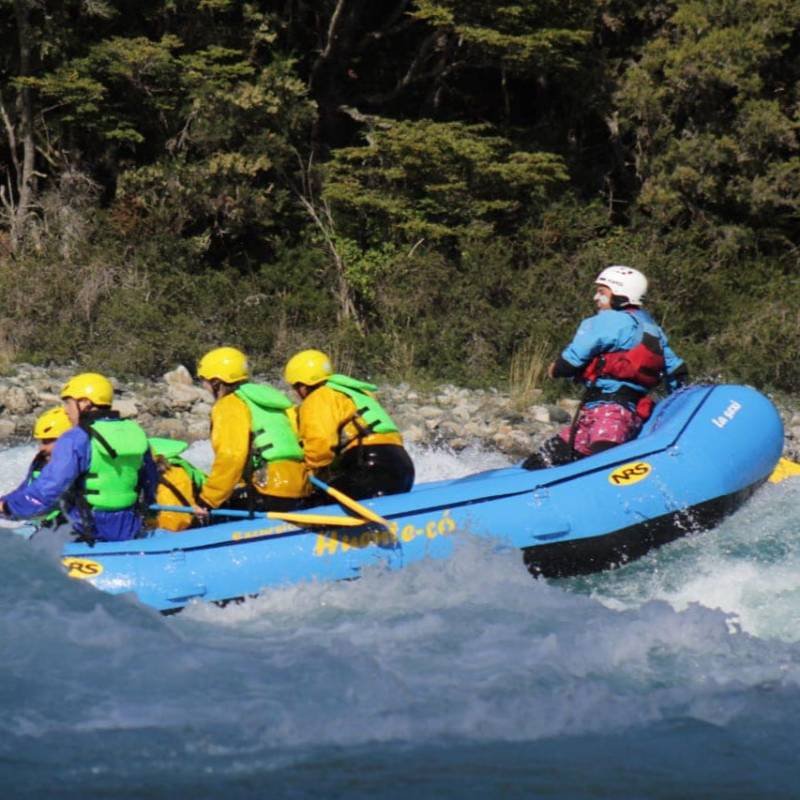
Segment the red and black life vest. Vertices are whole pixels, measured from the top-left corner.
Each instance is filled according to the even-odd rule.
[[[665,363],[662,346],[657,336],[644,331],[641,342],[630,349],[603,353],[593,358],[582,371],[581,377],[592,385],[600,378],[608,378],[638,385],[647,390],[653,389],[660,381],[664,373]]]

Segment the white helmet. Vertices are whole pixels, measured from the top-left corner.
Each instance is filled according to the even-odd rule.
[[[613,295],[626,298],[628,304],[640,306],[648,288],[647,279],[641,272],[631,267],[620,265],[613,265],[604,269],[595,280],[595,284],[604,285],[611,289]]]

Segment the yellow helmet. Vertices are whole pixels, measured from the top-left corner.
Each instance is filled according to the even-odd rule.
[[[72,427],[72,425],[63,407],[58,406],[44,411],[37,419],[34,426],[33,433],[34,438],[42,440],[49,439],[56,439]]]
[[[200,359],[197,369],[197,373],[200,378],[210,381],[216,379],[226,383],[236,383],[250,378],[246,355],[234,347],[220,347],[208,352]]]
[[[302,351],[294,355],[286,364],[284,375],[285,380],[289,385],[301,384],[313,386],[328,379],[333,373],[329,357],[321,351],[312,349]]]
[[[114,391],[111,382],[103,375],[96,373],[83,373],[73,377],[62,387],[61,398],[88,399],[96,406],[108,406],[112,404]]]

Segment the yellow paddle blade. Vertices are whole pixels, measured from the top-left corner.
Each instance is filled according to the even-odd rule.
[[[306,527],[309,526],[319,526],[352,527],[361,526],[365,525],[365,520],[347,516],[347,517],[306,513],[282,512],[267,512],[266,516],[270,519],[275,519]]]
[[[769,482],[778,483],[792,476],[800,476],[800,464],[789,459],[785,458],[781,458],[769,478]]]
[[[390,523],[383,517],[342,492],[332,487],[320,480],[312,477],[311,482],[321,488],[341,504],[366,520],[379,524],[388,530]]]

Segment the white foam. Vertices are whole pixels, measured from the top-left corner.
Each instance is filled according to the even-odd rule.
[[[36,445],[29,445],[17,446],[0,451],[0,494],[5,494],[16,488],[26,476],[31,462],[36,452]]]
[[[800,563],[798,488],[766,487],[747,508],[711,532],[679,541],[623,569],[582,580],[555,582],[531,579],[517,552],[460,532],[452,559],[420,562],[395,573],[368,569],[360,581],[303,585],[268,591],[241,605],[194,605],[176,617],[162,618],[128,598],[108,597],[64,576],[24,541],[0,540],[8,580],[1,586],[0,639],[6,646],[4,686],[13,687],[35,674],[36,692],[5,692],[0,733],[38,737],[52,731],[181,730],[187,753],[240,754],[260,749],[402,741],[421,743],[456,738],[469,741],[519,741],[628,729],[637,725],[689,717],[716,725],[760,714],[774,696],[780,714],[780,691],[800,688],[796,577]],[[464,465],[450,453],[424,449],[414,453],[423,476],[452,478]],[[470,469],[497,466],[498,456],[466,455]],[[2,478],[21,461],[3,461]]]

